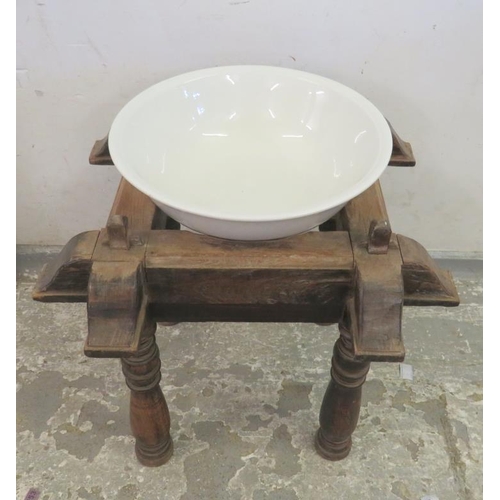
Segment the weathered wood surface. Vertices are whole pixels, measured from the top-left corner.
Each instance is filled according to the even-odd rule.
[[[393,148],[391,156],[389,163],[389,166],[395,166],[412,167],[416,165],[415,158],[412,149],[411,144],[402,140],[396,132],[389,121],[388,122],[389,126],[391,130],[393,143]]]
[[[340,213],[340,226],[349,231],[354,259],[355,273],[353,285],[347,301],[342,319],[339,323],[340,337],[335,344],[332,360],[331,379],[323,399],[320,414],[320,426],[315,437],[315,446],[319,455],[330,460],[341,460],[349,454],[352,444],[351,436],[357,425],[360,411],[362,387],[370,366],[370,361],[399,361],[404,359],[404,348],[401,336],[402,311],[404,291],[401,270],[402,261],[396,236],[391,233],[386,209],[379,182],[348,203]]]
[[[349,232],[352,240],[359,244],[365,244],[366,248],[373,253],[386,253],[387,247],[392,233],[384,198],[382,192],[380,182],[376,181],[373,185],[368,188],[365,192],[348,202],[343,209],[332,218],[324,223],[319,227],[320,231],[344,230]]]
[[[115,199],[108,218],[108,226],[102,229],[93,255],[93,261],[133,261],[142,260],[146,251],[147,243],[151,229],[164,229],[166,222],[166,215],[151,201],[149,197],[139,191],[123,178],[119,185]],[[116,240],[120,231],[127,240],[127,244],[117,244]],[[126,228],[120,229],[117,226],[119,220],[126,221]]]
[[[149,199],[122,179],[109,218],[110,225],[126,220],[126,227],[106,228],[76,236],[68,243],[59,256],[46,266],[39,279],[33,295],[36,300],[68,302],[73,301],[85,302],[88,298],[87,288],[92,262],[145,262],[146,286],[150,292],[150,309],[160,321],[238,321],[293,321],[313,321],[316,313],[319,322],[337,321],[352,283],[353,267],[353,251],[345,233],[338,231],[311,233],[273,242],[232,242],[175,230],[163,231],[149,231],[165,227],[165,217]],[[404,262],[402,269],[405,287],[405,305],[454,305],[459,302],[450,275],[440,270],[420,245],[418,251],[400,236],[398,240]],[[359,261],[363,259],[359,251],[370,245],[370,227],[381,227],[388,218],[379,183],[375,183],[372,187],[347,205],[335,219],[337,229],[348,230]],[[110,229],[129,242],[129,248],[113,248],[108,233]],[[383,259],[373,260],[367,267],[380,266]],[[233,287],[231,280],[237,276],[239,287]],[[418,279],[424,279],[426,285],[418,286]],[[215,284],[216,277],[221,279],[222,287]],[[325,312],[329,306],[336,310],[330,313]],[[278,285],[283,279],[283,291]]]
[[[175,221],[169,221],[147,197],[122,179],[106,228],[76,236],[41,274],[33,298],[49,301],[87,301],[89,330],[84,352],[89,356],[122,358],[123,372],[131,392],[130,415],[132,431],[136,439],[136,454],[142,465],[155,466],[165,463],[173,454],[169,411],[160,387],[160,358],[154,335],[156,321],[296,321],[322,323],[338,323],[341,335],[334,348],[330,382],[322,404],[316,447],[322,457],[339,461],[350,452],[352,434],[358,421],[362,386],[371,361],[400,361],[405,357],[401,335],[401,315],[403,302],[412,305],[457,305],[458,298],[450,275],[438,269],[423,247],[411,239],[392,234],[379,182],[345,206],[332,224],[323,225],[320,231],[271,242],[231,242],[165,227],[179,228]]]
[[[211,320],[240,321],[281,321],[290,317],[289,321],[314,321],[314,312],[329,320],[340,315],[352,281],[353,266],[351,249],[348,234],[343,232],[323,233],[309,233],[281,240],[262,242],[232,242],[182,231],[162,231],[151,233],[146,260],[148,289],[152,304],[162,304],[163,311],[159,306],[152,305],[151,309],[158,321],[207,321]]]
[[[142,235],[152,229],[161,229],[165,228],[166,220],[166,215],[153,203],[149,197],[141,192],[124,179],[122,178],[117,191],[114,202],[109,215],[110,218],[116,215],[125,216],[128,220],[129,233],[131,238]]]
[[[405,297],[404,304],[414,306],[429,306],[433,305],[448,306],[458,306],[460,301],[451,273],[445,270],[441,270],[422,245],[410,238],[398,234],[398,240],[403,262],[402,268],[405,293]]]
[[[403,281],[401,271],[401,257],[394,235],[387,254],[377,255],[370,255],[365,250],[358,247],[353,249],[356,263],[356,275],[354,289],[353,300],[346,303],[351,317],[354,351],[357,357],[374,361],[403,361],[405,353],[402,337],[402,311],[404,295]]]
[[[323,305],[332,304],[336,301],[344,301],[352,280],[352,270],[297,270],[281,269],[273,271],[267,269],[259,270],[245,270],[223,269],[210,270],[200,269],[185,270],[173,269],[149,269],[147,274],[149,292],[152,302],[166,305],[173,304],[235,304],[239,305],[248,304],[263,305],[286,304],[305,305],[310,304]]]
[[[156,324],[148,321],[144,326],[138,350],[134,355],[122,358],[122,369],[128,386],[131,392],[130,397],[130,420],[132,432],[136,440],[135,450],[138,459],[144,466],[161,466],[169,460],[173,452],[173,445],[170,433],[170,417],[168,407],[159,384],[161,379],[161,366],[159,350],[154,335]]]
[[[32,294],[34,300],[46,302],[85,302],[87,298],[87,288],[94,250],[100,231],[88,231],[74,236],[64,247],[59,254],[43,267],[41,271]]]
[[[272,241],[230,241],[197,234],[186,231],[153,231],[150,236],[146,262],[146,267],[153,269],[167,268],[172,269],[281,269],[342,270],[351,269],[353,264],[349,235],[345,232],[332,232],[328,233],[312,232]]]
[[[105,243],[107,239],[104,228],[100,237],[98,230],[74,237],[54,260],[45,266],[33,291],[33,299],[45,302],[85,302],[89,299],[87,289],[96,241],[100,239],[98,255],[114,262],[144,261],[146,268],[146,286],[150,291],[150,307],[158,321],[297,321],[314,322],[315,313],[324,322],[338,321],[345,300],[344,295],[349,293],[354,272],[351,244],[347,253],[343,242],[338,253],[338,239],[327,240],[334,246],[319,259],[302,260],[303,270],[294,269],[296,279],[312,265],[307,280],[294,283],[288,267],[279,268],[279,252],[277,247],[268,264],[260,263],[261,267],[238,270],[232,267],[237,260],[245,260],[250,267],[252,260],[246,260],[256,249],[255,243],[248,254],[244,244],[230,251],[199,256],[199,263],[192,249],[204,247],[206,237],[192,234],[185,241],[186,263],[179,266],[184,252],[183,245],[177,245],[174,252],[163,263],[160,255],[168,254],[169,248],[166,242],[172,239],[181,240],[173,231],[153,231],[152,241],[145,245],[135,245],[127,251],[109,248]],[[458,305],[459,299],[450,273],[440,269],[419,244],[401,235],[396,235],[403,258],[402,272],[405,291],[404,305],[429,306],[435,305],[448,306]],[[300,300],[306,300],[311,290],[307,284],[323,278],[315,292],[321,297],[342,297],[334,311],[327,313],[329,300],[322,300],[323,304],[299,305]],[[231,278],[236,276],[249,289],[238,290],[245,303],[229,304],[232,290]],[[268,293],[259,301],[260,287],[248,284],[254,279],[268,281]],[[290,252],[282,261],[298,262],[293,255],[302,255],[301,244],[311,248],[305,239],[297,245],[296,254]],[[279,296],[281,279],[289,283],[291,296],[284,293]],[[194,275],[200,277],[207,285],[192,291]],[[218,268],[226,285],[221,289],[213,280],[219,277]],[[190,297],[201,301],[190,308],[183,303]],[[169,289],[177,291],[172,297],[163,291],[162,282]],[[337,262],[337,268],[325,264],[330,257]],[[211,270],[208,263],[211,258],[219,261]],[[318,266],[324,256],[324,269]],[[220,265],[227,259],[229,268]],[[269,282],[264,276],[274,276]],[[280,304],[275,302],[276,296],[280,297]],[[345,261],[342,268],[340,254]]]
[[[94,250],[88,288],[88,333],[85,349],[86,356],[107,357],[128,355],[137,351],[141,335],[147,316],[147,289],[145,285],[143,261],[147,246],[147,241],[151,230],[165,222],[165,218],[149,198],[122,178],[108,220],[108,225],[100,233]]]
[[[384,199],[379,181],[377,181],[364,192],[355,198],[349,201],[339,213],[339,219],[341,222],[341,229],[349,232],[352,242],[358,246],[364,244],[366,249],[371,226],[373,222],[378,223],[389,220]]]
[[[331,379],[324,396],[320,412],[320,425],[315,440],[315,446],[318,453],[324,458],[334,461],[341,460],[349,454],[352,444],[351,436],[357,425],[361,404],[362,387],[370,367],[370,361],[356,359],[353,353],[352,336],[342,323],[339,323],[340,337],[335,343],[331,365]]]
[[[373,254],[386,254],[388,251],[392,233],[391,227],[388,220],[384,220],[380,221],[372,221],[370,227],[368,237],[367,249],[368,253]]]
[[[163,303],[256,304],[327,302],[331,300],[330,292],[336,289],[338,284],[350,284],[352,280],[353,260],[348,234],[344,232],[322,233],[309,233],[281,240],[264,242],[231,242],[183,231],[160,231],[151,233],[149,247],[145,259],[148,284],[152,300]],[[337,297],[339,292],[334,291],[332,296]]]
[[[88,288],[88,334],[84,349],[85,355],[93,357],[120,357],[137,351],[141,334],[147,317],[147,297],[144,287],[143,267],[142,263],[128,262],[94,262]]]
[[[128,217],[121,215],[112,215],[108,220],[106,227],[109,247],[111,248],[128,250],[130,247],[130,236],[128,232]]]
[[[164,464],[172,455],[173,447],[170,435],[170,418],[168,408],[159,384],[161,376],[159,352],[154,335],[156,326],[148,311],[148,294],[145,282],[144,261],[148,240],[154,229],[163,229],[166,224],[166,217],[147,196],[141,193],[126,181],[122,179],[109,216],[107,227],[101,232],[95,248],[88,290],[88,335],[84,352],[88,356],[110,357],[117,356],[122,357],[122,369],[131,392],[130,403],[130,418],[132,431],[136,440],[135,450],[138,460],[145,466],[158,466]]]
[[[390,235],[390,242],[385,253],[369,253],[370,239],[370,229],[381,222],[389,220],[379,181],[346,205],[341,212],[342,225],[350,234],[356,271],[352,300],[348,301],[348,312],[352,326],[353,346],[355,357],[368,360],[401,361],[404,357],[404,348],[401,331],[404,292],[402,274],[402,260],[396,235]]]

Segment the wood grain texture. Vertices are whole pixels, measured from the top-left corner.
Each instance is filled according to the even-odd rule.
[[[135,261],[144,259],[147,243],[151,229],[164,229],[166,222],[166,215],[147,197],[124,179],[121,179],[108,219],[108,226],[102,230],[95,248],[93,259],[97,261]],[[117,234],[116,221],[127,219],[125,232],[127,240],[127,245],[113,244],[113,237]]]
[[[145,284],[143,261],[150,232],[159,222],[158,210],[151,200],[122,178],[108,220],[108,227],[101,231],[95,247],[88,289],[88,335],[84,350],[87,356],[102,357],[117,357],[129,354],[137,351],[142,330],[147,319],[147,290]],[[126,238],[126,244],[117,244],[120,239]]]
[[[373,222],[389,221],[387,210],[379,181],[377,181],[364,192],[347,203],[345,207],[340,211],[339,216],[343,230],[349,232],[351,241],[357,245],[367,245],[370,229]]]
[[[243,296],[247,296],[243,304],[227,305],[229,287],[219,290],[213,283],[215,270],[204,259],[204,268],[191,270],[208,284],[199,291],[188,292],[194,278],[190,270],[179,265],[179,254],[167,263],[169,267],[162,266],[160,255],[168,251],[163,237],[159,234],[154,239],[161,248],[156,252],[154,244],[148,246],[154,259],[159,259],[151,269],[150,275],[152,286],[151,305],[159,321],[195,320],[206,321],[215,320],[220,313],[220,321],[237,321],[238,311],[243,315],[241,321],[251,321],[251,316],[258,311],[252,304],[258,304],[258,300],[248,300],[250,290],[243,291]],[[128,251],[110,251],[106,244],[106,228],[102,231],[92,231],[72,238],[57,257],[43,268],[33,292],[33,299],[45,302],[86,302],[88,281],[92,264],[92,253],[98,239],[100,261],[115,258],[116,262],[129,261],[137,262],[145,258],[146,246],[135,246]],[[420,244],[406,237],[397,235],[403,259],[402,270],[405,290],[404,304],[415,306],[455,306],[460,303],[451,274],[439,268]],[[313,269],[308,277],[320,280],[319,297],[325,299],[330,286],[332,301],[338,295],[343,305],[351,287],[346,285],[354,274],[353,264],[345,259],[346,268],[342,270],[340,263],[337,269]],[[338,317],[338,311],[331,315],[325,314],[322,307],[308,306],[294,310],[285,308],[281,310],[268,307],[277,300],[272,294],[263,299],[260,317],[272,321],[284,321],[279,319],[280,314],[291,314],[291,321],[298,321],[301,316],[308,322],[315,313],[324,318]],[[189,295],[206,297],[211,294],[209,288],[213,288],[214,305],[204,311],[202,306],[208,302],[205,297],[201,304],[193,304],[193,310],[189,313],[182,303]],[[306,300],[310,290],[305,280],[292,287],[290,299],[302,297]],[[166,291],[176,277],[176,273],[181,273],[183,280],[172,286],[177,289],[178,299],[169,297],[162,287],[161,283],[166,283]],[[239,273],[241,281],[248,280],[254,271],[257,279],[263,270],[253,271],[247,269]],[[221,269],[226,285],[234,274],[239,274],[233,269]],[[287,279],[285,270],[274,269],[273,273],[282,274],[283,280],[291,280],[292,274]],[[295,278],[306,272],[304,267],[304,271],[296,270]],[[182,253],[182,245],[176,247],[176,252]],[[337,255],[335,244],[330,254]],[[267,289],[279,293],[278,288],[272,287]],[[321,300],[326,305],[329,300]],[[286,300],[293,305],[293,300]]]
[[[349,453],[360,410],[361,388],[372,361],[400,361],[405,358],[400,326],[403,302],[412,305],[458,305],[458,297],[450,275],[438,269],[423,247],[413,240],[392,234],[382,192],[378,182],[352,201],[333,219],[322,225],[321,230],[280,240],[261,242],[236,242],[180,231],[176,222],[166,218],[147,197],[122,179],[105,229],[74,237],[57,258],[41,275],[34,297],[38,300],[87,300],[89,332],[85,347],[85,355],[100,357],[121,357],[123,372],[131,392],[130,417],[138,460],[145,466],[157,466],[166,462],[173,453],[168,406],[159,385],[161,374],[159,352],[154,335],[157,321],[173,323],[181,321],[241,321],[339,323],[340,337],[334,347],[330,382],[323,401],[315,444],[319,455],[331,460],[340,460]],[[105,143],[98,145],[96,156],[105,157]]]
[[[59,254],[43,267],[33,291],[32,296],[34,300],[45,302],[85,302],[87,298],[87,289],[93,254],[100,231],[87,231],[74,236],[64,247]]]
[[[117,191],[114,202],[109,215],[110,218],[115,215],[127,216],[128,222],[128,226],[131,237],[138,237],[151,229],[165,229],[166,221],[167,216],[153,203],[149,197],[138,190],[127,181],[122,178]]]
[[[352,444],[351,436],[357,425],[360,411],[362,387],[370,367],[370,362],[356,358],[353,353],[352,336],[343,323],[339,323],[340,336],[335,345],[332,360],[331,379],[324,396],[320,412],[320,427],[316,435],[315,446],[318,453],[324,458],[334,461],[341,460],[349,454]]]
[[[149,232],[142,231],[140,236],[131,237],[129,229],[127,236],[129,247],[127,248],[123,245],[112,245],[110,236],[108,235],[109,228],[103,228],[100,232],[95,248],[93,256],[93,260],[97,262],[136,262],[144,260],[149,236]]]
[[[135,450],[138,459],[144,466],[158,466],[164,464],[172,456],[173,448],[170,432],[170,418],[168,408],[159,384],[161,375],[159,354],[154,335],[156,324],[149,317],[147,289],[145,281],[144,260],[149,236],[152,230],[166,228],[166,217],[149,198],[122,179],[109,216],[107,227],[102,231],[96,244],[88,291],[88,335],[84,350],[87,356],[106,357],[121,356],[124,375],[131,391],[130,404],[130,419],[132,432],[136,440]]]
[[[448,306],[459,306],[460,299],[450,272],[439,268],[436,263],[429,255],[425,248],[413,239],[401,235],[397,235],[403,263],[402,266],[405,298],[404,299],[404,304],[414,306],[429,306],[433,305]]]
[[[278,240],[266,241],[232,241],[196,234],[186,231],[153,231],[150,236],[146,260],[146,266],[151,269],[155,268],[182,269],[291,269],[326,269],[335,270],[352,268],[353,264],[349,236],[346,232],[335,232],[327,233],[311,232]]]
[[[167,319],[163,315],[160,321],[176,321],[187,312],[182,306],[193,306],[192,317],[213,318],[214,311],[225,312],[223,318],[237,310],[242,312],[246,321],[251,310],[262,320],[267,317],[271,306],[304,306],[301,311],[332,307],[336,311],[342,306],[353,278],[352,251],[347,233],[309,233],[281,240],[264,242],[241,242],[227,241],[186,232],[168,231],[159,231],[151,233],[145,260],[149,294],[152,304],[162,304],[171,316],[180,315],[175,319]],[[204,316],[203,305],[220,307],[208,307]],[[257,312],[258,306],[262,306],[262,313]],[[159,306],[152,309],[158,313]]]
[[[404,292],[401,270],[401,258],[395,234],[394,234],[387,254],[377,255],[369,255],[364,248],[357,247],[353,248],[356,264],[356,273],[353,300],[347,302],[349,312],[352,318],[352,329],[354,350],[356,357],[374,361],[403,361],[405,353],[402,337],[402,315]]]
[[[112,215],[108,220],[106,227],[108,239],[108,243],[110,248],[115,248],[127,250],[130,248],[130,237],[128,233],[128,220],[127,216],[119,215]]]
[[[386,254],[372,254],[368,252],[370,230],[373,226],[373,221],[389,221],[379,181],[347,204],[341,212],[342,226],[349,230],[356,269],[352,300],[347,302],[348,306],[347,312],[351,316],[354,354],[358,358],[368,360],[401,361],[404,357],[404,347],[401,334],[402,312],[404,292],[401,272],[402,260],[396,235],[391,235]]]
[[[136,440],[135,450],[137,458],[143,465],[151,467],[163,465],[169,460],[173,452],[173,445],[170,433],[170,415],[164,396],[159,385],[161,378],[161,365],[159,351],[154,334],[156,327],[155,323],[149,323],[145,326],[137,352],[131,356],[122,358],[122,369],[128,386],[131,392],[130,397],[130,420],[132,432]]]
[[[88,289],[88,334],[84,349],[86,355],[92,357],[118,357],[136,352],[138,348],[141,334],[146,321],[147,309],[147,296],[144,289],[143,263],[131,262],[93,262]]]
[[[248,270],[226,269],[169,269],[148,267],[147,276],[149,293],[152,302],[165,304],[253,304],[257,305],[290,304],[307,304],[326,305],[340,299],[345,288],[351,285],[353,273],[350,269],[332,270],[314,270],[266,269]]]

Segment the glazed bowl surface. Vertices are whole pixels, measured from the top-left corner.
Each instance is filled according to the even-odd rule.
[[[363,192],[379,178],[388,164],[392,149],[392,137],[387,121],[372,103],[355,91],[333,80],[301,71],[269,66],[227,66],[194,71],[165,80],[147,89],[128,102],[115,118],[109,133],[109,148],[114,164],[125,179],[148,196],[166,213],[185,226],[195,231],[222,238],[238,240],[264,240],[281,238],[308,231],[330,218],[350,200]]]

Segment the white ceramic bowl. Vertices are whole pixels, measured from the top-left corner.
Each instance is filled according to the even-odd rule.
[[[109,136],[109,148],[114,165],[129,182],[152,199],[162,210],[187,227],[199,232],[218,237],[239,240],[264,240],[280,238],[310,230],[328,219],[377,180],[387,166],[392,150],[391,132],[383,115],[363,96],[343,85],[321,76],[284,68],[263,66],[231,66],[206,69],[183,74],[158,83],[131,100],[118,114],[112,125]]]

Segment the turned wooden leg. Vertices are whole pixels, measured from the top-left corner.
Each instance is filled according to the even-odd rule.
[[[315,439],[315,446],[318,453],[323,457],[329,460],[340,460],[346,457],[349,453],[352,445],[351,436],[357,425],[360,409],[362,387],[371,364],[367,361],[354,360],[351,337],[348,331],[343,325],[339,324],[341,334],[334,347],[332,360],[331,379],[323,400],[320,412],[320,426]]]
[[[173,445],[170,435],[170,420],[169,411],[163,394],[159,385],[161,377],[159,352],[155,337],[156,324],[150,324],[143,332],[138,351],[135,355],[121,359],[123,372],[125,376],[127,384],[131,391],[130,402],[130,419],[132,432],[136,440],[135,450],[138,459],[144,466],[160,466],[169,460],[173,452]]]

